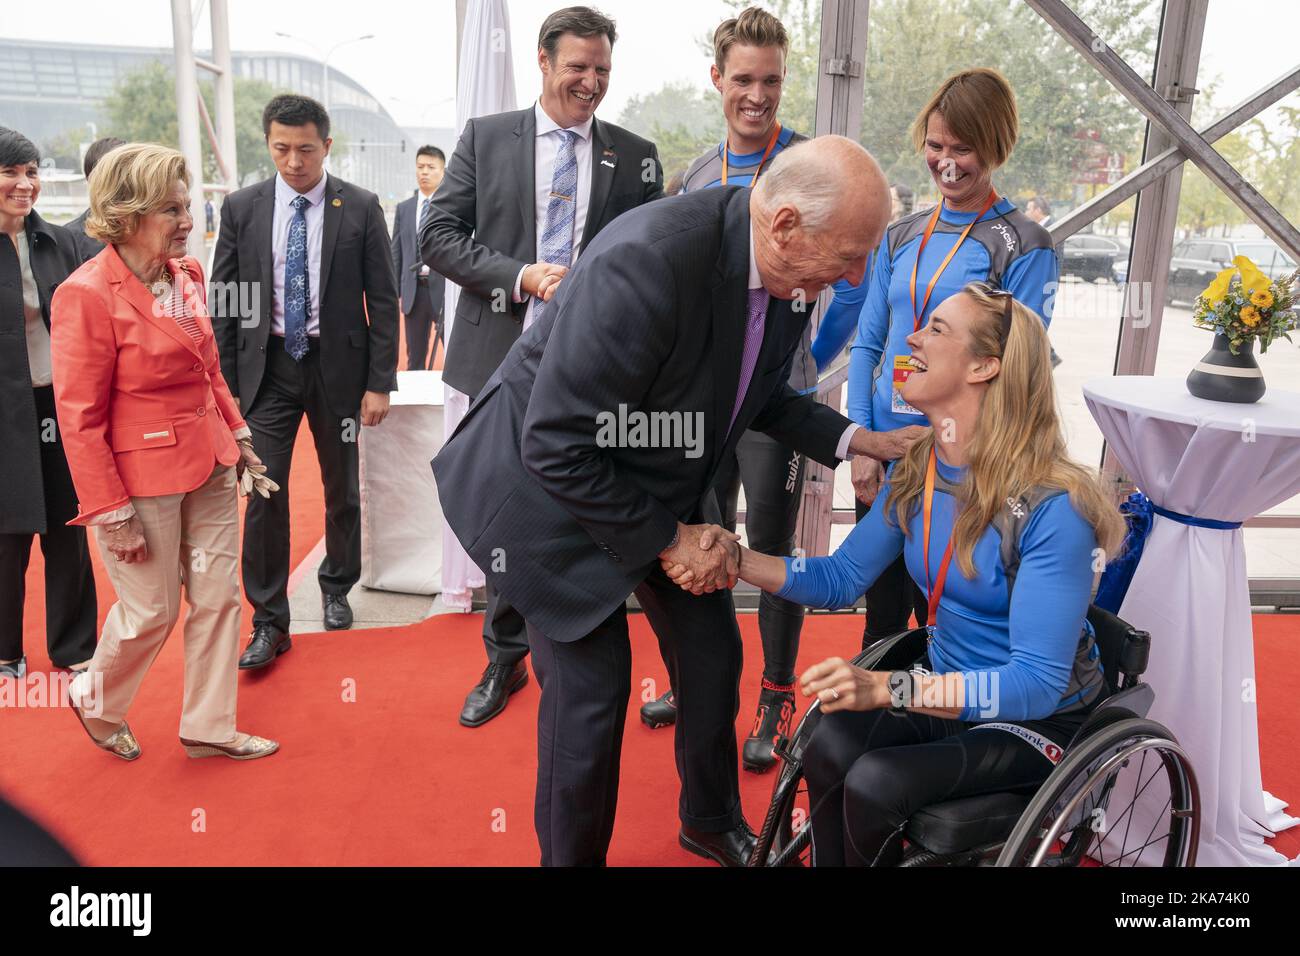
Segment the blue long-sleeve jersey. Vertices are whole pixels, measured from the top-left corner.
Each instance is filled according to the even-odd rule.
[[[934,673],[962,672],[967,688],[993,688],[996,692],[991,711],[987,701],[968,700],[960,720],[1039,720],[1076,702],[1063,699],[1069,685],[1090,598],[1095,535],[1092,528],[1075,510],[1065,493],[1049,497],[1035,508],[1021,531],[1019,569],[1009,598],[998,531],[987,528],[974,547],[975,578],[965,578],[954,555],[938,607],[935,634],[928,652]],[[832,556],[808,559],[786,558],[786,581],[777,596],[808,606],[832,609],[851,606],[902,551],[911,577],[928,590],[923,553],[922,520],[919,507],[908,523],[909,535],[889,521],[884,507],[873,507]],[[943,490],[935,490],[929,568],[937,575],[954,521],[955,498]],[[964,480],[965,470],[938,463],[939,475],[955,485]],[[887,479],[876,501],[885,504],[891,485]]]
[[[851,419],[870,430],[886,430],[928,423],[921,413],[897,411],[893,406],[894,359],[911,353],[905,339],[915,330],[909,282],[930,209],[900,219],[889,227],[874,257],[872,274],[856,289],[843,283],[850,306],[855,295],[865,297],[859,315],[857,334],[851,349],[848,383],[848,414]],[[972,281],[987,281],[1014,294],[1016,299],[1039,314],[1049,324],[1059,276],[1059,263],[1048,233],[1017,209],[1008,199],[1000,199],[976,224],[936,283],[921,319],[924,325],[937,305]],[[976,214],[943,210],[924,252],[917,274],[917,306],[921,303],[931,277]],[[838,299],[841,287],[834,287]]]

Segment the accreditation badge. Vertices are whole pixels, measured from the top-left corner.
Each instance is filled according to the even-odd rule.
[[[893,372],[891,402],[891,410],[893,414],[923,416],[923,413],[906,402],[901,395],[901,389],[913,370],[909,360],[909,356],[898,355],[893,358]]]

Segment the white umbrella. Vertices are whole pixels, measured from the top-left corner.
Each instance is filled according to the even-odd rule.
[[[471,118],[517,109],[511,52],[509,16],[505,0],[469,0],[461,42],[457,98],[457,128],[462,131]],[[444,526],[442,577],[442,600],[445,605],[469,611],[471,607],[471,588],[483,586],[484,576],[471,560],[449,527]],[[444,385],[444,441],[450,436],[468,408],[468,396]],[[450,341],[460,287],[449,281],[446,285],[444,340]]]

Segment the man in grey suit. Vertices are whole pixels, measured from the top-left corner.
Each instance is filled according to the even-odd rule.
[[[662,171],[654,144],[594,116],[607,88],[616,33],[614,21],[587,7],[570,7],[549,15],[540,29],[537,58],[543,86],[539,101],[529,108],[468,121],[420,233],[423,262],[462,287],[444,361],[443,382],[473,399],[522,332],[542,315],[573,261],[608,223],[625,211],[662,196]],[[478,685],[470,691],[459,719],[462,726],[477,727],[502,712],[510,695],[526,683],[528,643],[522,616],[488,583],[483,636],[489,662]]]
[[[861,147],[842,137],[825,137],[784,151],[753,190],[728,186],[677,196],[630,212],[598,236],[564,281],[542,318],[515,344],[433,464],[446,520],[494,585],[525,616],[540,692],[535,819],[544,865],[604,864],[614,821],[621,743],[631,683],[625,599],[634,592],[656,634],[679,702],[675,750],[680,780],[681,846],[726,865],[743,865],[755,840],[741,814],[734,726],[739,704],[741,643],[729,587],[735,583],[736,556],[729,539],[703,550],[700,536],[720,518],[714,491],[718,470],[747,428],[758,429],[827,465],[857,453],[885,460],[902,453],[923,429],[871,434],[787,384],[808,313],[803,305],[839,278],[858,283],[889,216],[887,185],[878,165]],[[665,577],[660,561],[689,565],[707,593],[688,594]]]
[[[443,319],[445,292],[445,279],[422,262],[419,255],[418,231],[423,219],[430,213],[433,197],[445,175],[445,154],[435,146],[425,145],[416,150],[417,186],[416,194],[397,204],[392,239],[392,261],[400,292],[400,302],[404,318],[408,370],[423,370],[432,368],[438,341],[443,338]],[[431,330],[433,334],[433,347],[430,351]]]

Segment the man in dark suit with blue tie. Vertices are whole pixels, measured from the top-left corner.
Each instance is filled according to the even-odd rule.
[[[223,205],[210,282],[209,304],[224,376],[250,427],[255,447],[280,490],[267,499],[251,494],[246,510],[242,558],[243,589],[254,611],[252,637],[238,664],[241,669],[265,668],[290,648],[288,479],[293,450],[304,414],[310,426],[324,486],[326,554],[317,572],[325,630],[350,628],[354,619],[346,596],[361,574],[358,436],[361,427],[379,424],[388,413],[390,392],[396,388],[398,305],[387,227],[377,196],[324,171],[330,145],[328,113],[309,97],[285,94],[272,98],[263,112],[263,128],[277,175],[228,195]]]
[[[741,643],[730,592],[737,568],[730,540],[702,549],[701,535],[720,515],[713,489],[718,469],[747,428],[758,429],[829,466],[856,453],[887,460],[903,451],[922,430],[872,434],[787,384],[808,311],[803,306],[839,278],[858,283],[890,216],[887,184],[876,162],[858,145],[840,137],[826,137],[785,150],[753,190],[725,187],[677,196],[631,211],[600,233],[566,277],[542,318],[516,342],[433,464],[446,519],[495,587],[524,615],[540,691],[535,818],[544,865],[603,865],[614,823],[621,745],[631,683],[626,599],[634,592],[656,634],[678,698],[676,741],[682,847],[726,865],[743,865],[755,840],[741,813],[734,725],[739,705]],[[660,562],[687,564],[707,592],[693,595],[671,584]]]
[[[525,109],[472,119],[466,124],[426,221],[421,224],[421,255],[430,268],[462,286],[444,360],[443,383],[473,400],[519,336],[541,317],[575,258],[583,254],[595,236],[621,213],[663,196],[662,171],[654,144],[594,115],[608,87],[616,29],[613,21],[589,7],[569,7],[548,15],[539,30],[537,58],[543,89],[537,103]],[[489,578],[483,636],[488,663],[478,684],[468,694],[459,719],[462,726],[479,727],[503,711],[510,696],[528,681],[525,660],[529,647],[522,616],[498,594]]]
[[[437,343],[443,336],[445,279],[429,268],[419,257],[419,228],[432,209],[433,198],[445,174],[445,155],[437,146],[423,145],[416,152],[417,189],[415,195],[397,204],[392,239],[392,261],[400,292],[400,302],[404,317],[408,370],[430,369],[437,352]],[[430,346],[430,331],[434,332],[432,350]]]

